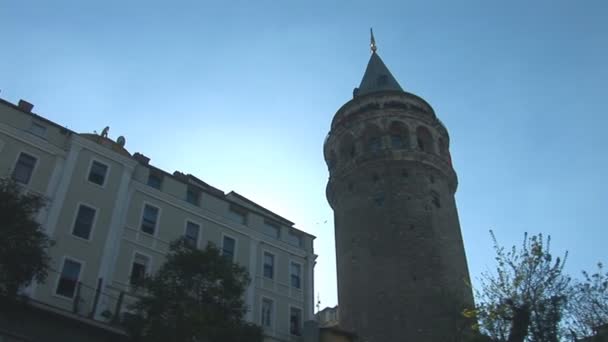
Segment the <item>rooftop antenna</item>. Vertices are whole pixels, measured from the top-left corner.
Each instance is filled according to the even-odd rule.
[[[377,49],[377,48],[373,32],[373,28],[370,28],[370,35],[371,37],[370,42],[370,46],[372,53],[376,53]]]

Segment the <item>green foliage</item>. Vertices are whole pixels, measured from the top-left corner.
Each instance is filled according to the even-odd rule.
[[[557,342],[560,335],[559,327],[567,296],[570,279],[562,273],[567,254],[562,258],[553,258],[550,252],[550,238],[544,239],[541,234],[530,237],[526,234],[520,249],[514,246],[508,250],[499,245],[491,230],[497,265],[495,273],[483,273],[481,281],[481,291],[476,291],[477,307],[475,311],[480,331],[496,341],[523,342]]]
[[[25,192],[11,180],[0,179],[0,298],[16,299],[19,289],[28,286],[34,279],[40,283],[46,279],[50,261],[47,251],[52,244],[38,222],[34,219],[36,215],[46,203],[40,196]]]
[[[246,270],[220,254],[219,250],[211,244],[204,250],[193,248],[185,240],[181,239],[172,243],[165,263],[155,275],[146,278],[141,286],[145,294],[133,307],[135,314],[127,316],[124,323],[134,340],[183,342],[187,341],[208,342],[222,341],[229,342],[256,342],[263,340],[262,330],[257,326],[244,322],[243,317],[247,310],[242,298],[245,290],[250,281]]]
[[[583,280],[575,282],[572,287],[571,298],[568,307],[568,314],[570,331],[574,336],[579,338],[592,335],[597,328],[608,324],[608,272],[605,272],[602,264],[598,262],[596,273],[590,274],[583,270]]]

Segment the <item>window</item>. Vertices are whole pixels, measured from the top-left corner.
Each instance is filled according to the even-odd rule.
[[[290,334],[293,335],[297,336],[301,336],[302,332],[302,327],[301,329],[302,321],[302,313],[301,309],[300,309],[292,307],[290,309]]]
[[[297,263],[291,261],[290,266],[290,277],[291,285],[292,287],[300,289],[301,287],[301,265]]]
[[[107,174],[108,166],[99,162],[95,161],[93,161],[91,165],[88,177],[88,181],[98,185],[103,186],[105,182],[106,174]]]
[[[392,136],[391,134],[391,145],[393,149],[399,149],[403,148],[403,141],[401,136],[393,134]]]
[[[262,327],[267,328],[272,328],[273,314],[273,308],[274,304],[273,301],[267,298],[263,298],[262,300],[261,317],[261,323]]]
[[[149,234],[154,235],[159,213],[159,209],[150,205],[145,204],[143,212],[141,227],[141,231]]]
[[[418,127],[416,131],[417,137],[417,143],[419,150],[426,152],[433,152],[434,150],[433,144],[433,140],[432,136],[430,132],[426,127],[422,126]]]
[[[292,245],[298,247],[302,247],[302,236],[292,231],[290,231],[287,238],[287,242]]]
[[[196,189],[197,188],[188,187],[186,195],[186,201],[191,204],[198,206],[200,201],[200,190]]]
[[[150,261],[149,257],[143,255],[135,252],[135,254],[132,265],[130,277],[129,282],[132,285],[141,285],[143,282],[148,271]]]
[[[266,252],[264,252],[263,265],[263,273],[264,277],[271,279],[275,278],[274,277],[274,260],[275,256],[273,254]]]
[[[235,254],[236,240],[230,237],[226,236],[223,237],[222,248],[222,255],[225,256],[231,260],[234,261]]]
[[[147,185],[156,189],[160,190],[162,183],[163,178],[162,174],[154,172],[150,172],[148,177],[147,184]]]
[[[278,239],[280,238],[280,226],[277,224],[273,222],[267,221],[266,220],[262,228],[262,232],[267,235],[271,236]]]
[[[75,221],[72,232],[73,235],[84,239],[89,240],[91,235],[92,230],[96,212],[96,210],[83,204],[79,205]]]
[[[385,200],[385,196],[384,193],[379,193],[374,196],[373,200],[376,206],[383,207],[384,205]]]
[[[32,124],[30,128],[30,132],[33,134],[38,136],[44,138],[46,134],[46,126],[43,125],[35,122],[32,122]]]
[[[198,245],[198,241],[200,229],[199,225],[193,222],[189,221],[188,220],[186,224],[185,237],[186,243],[193,247],[197,247]]]
[[[431,191],[432,201],[433,205],[437,208],[441,208],[440,200],[439,195],[437,192],[433,191]]]
[[[73,298],[76,291],[77,283],[78,283],[82,265],[79,262],[66,258],[64,262],[56,290],[56,294],[65,297],[69,298]]]
[[[369,140],[369,148],[371,152],[378,152],[381,148],[381,141],[380,137],[376,137],[371,137]]]
[[[247,223],[247,212],[244,208],[233,205],[231,205],[229,209],[229,217],[233,220],[240,223],[241,224],[246,225]]]
[[[31,178],[34,168],[36,164],[37,160],[36,158],[30,155],[25,153],[21,153],[18,158],[17,162],[13,171],[12,178],[17,182],[27,185]]]

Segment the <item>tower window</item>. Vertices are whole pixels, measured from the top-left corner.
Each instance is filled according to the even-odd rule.
[[[401,136],[393,134],[392,136],[391,134],[391,147],[394,149],[402,149],[403,147],[403,141]]]
[[[374,136],[376,137],[371,137],[369,140],[369,148],[371,152],[378,152],[381,148],[381,142],[380,137]]]
[[[380,179],[379,175],[376,173],[375,172],[372,176],[372,180],[375,182],[378,182]]]
[[[409,147],[409,130],[407,126],[403,123],[398,121],[393,121],[389,127],[391,146],[392,149],[403,149]]]
[[[418,127],[416,131],[417,139],[417,143],[419,150],[426,152],[433,152],[434,150],[433,144],[433,140],[432,136],[430,132],[426,127],[422,126]]]
[[[404,178],[408,178],[409,176],[409,174],[407,170],[405,169],[404,168],[401,172],[401,176]]]
[[[382,207],[383,206],[385,201],[385,197],[384,193],[380,193],[375,196],[374,197],[374,202],[378,207]]]
[[[437,192],[433,191],[431,193],[432,198],[432,202],[435,207],[437,208],[441,208],[441,205],[439,195]]]

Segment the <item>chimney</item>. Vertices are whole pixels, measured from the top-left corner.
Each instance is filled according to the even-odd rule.
[[[135,154],[134,152],[133,158],[140,163],[144,165],[148,165],[150,160],[151,159],[142,154],[138,152],[136,152]]]
[[[34,105],[24,100],[20,99],[18,103],[18,108],[26,112],[31,113],[32,109],[33,109]]]

